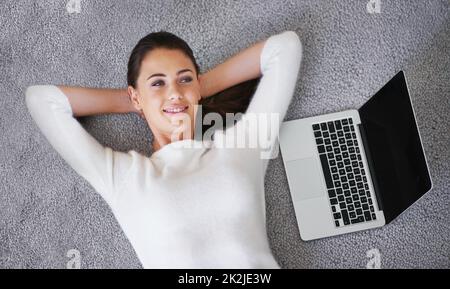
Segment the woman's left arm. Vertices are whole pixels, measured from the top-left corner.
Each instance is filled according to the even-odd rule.
[[[261,76],[260,61],[261,52],[267,39],[258,42],[234,55],[218,65],[211,70],[199,76],[201,95],[203,99],[211,96],[228,88],[243,82],[260,77]]]
[[[238,131],[242,131],[246,134],[254,131],[258,137],[260,148],[272,152],[278,152],[275,145],[278,135],[279,129],[287,111],[295,90],[303,53],[302,44],[299,37],[295,31],[285,31],[271,36],[264,41],[258,43],[236,55],[214,69],[206,76],[208,80],[204,90],[206,94],[234,85],[240,82],[262,76],[246,111],[241,120],[236,125]],[[250,130],[248,126],[254,120],[256,115],[263,117],[262,124]],[[270,120],[270,125],[264,125],[264,119]],[[276,157],[271,153],[263,157]],[[209,92],[208,85],[214,87]],[[226,131],[234,134],[234,129]]]

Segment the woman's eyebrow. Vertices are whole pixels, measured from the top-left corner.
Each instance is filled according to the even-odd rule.
[[[160,73],[155,73],[157,74],[153,74],[147,78],[147,80],[151,78],[156,76],[160,76],[164,77],[167,75]],[[185,68],[187,69],[183,69],[177,72],[177,75],[181,74],[181,73],[189,71],[192,72],[192,70],[190,69]]]

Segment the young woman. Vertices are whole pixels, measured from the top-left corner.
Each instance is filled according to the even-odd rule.
[[[74,170],[91,184],[107,203],[134,249],[144,268],[280,268],[269,247],[266,228],[264,188],[264,178],[268,160],[261,157],[262,146],[239,148],[222,146],[224,139],[240,132],[245,138],[255,133],[264,136],[263,128],[248,129],[244,120],[252,114],[277,114],[280,121],[284,118],[294,91],[302,57],[302,45],[295,31],[287,31],[274,35],[243,50],[201,76],[191,49],[184,41],[171,33],[160,31],[148,35],[139,41],[130,56],[127,75],[128,89],[95,89],[49,85],[29,86],[26,91],[26,103],[32,117],[51,145]],[[108,113],[125,113],[136,112],[147,121],[153,135],[153,155],[147,157],[132,150],[125,153],[100,145],[80,124],[74,117]],[[232,127],[216,131],[212,140],[194,139],[195,120],[198,104],[206,103],[206,99],[236,85],[260,77],[260,81],[243,117]],[[267,139],[274,148],[277,134]]]

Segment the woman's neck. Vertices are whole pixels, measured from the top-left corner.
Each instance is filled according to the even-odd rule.
[[[171,143],[174,142],[183,140],[188,139],[193,139],[193,130],[190,134],[188,133],[181,133],[177,136],[173,135],[174,139],[171,138],[171,136],[164,135],[159,133],[155,133],[152,145],[153,149],[153,153],[159,150],[166,145]]]

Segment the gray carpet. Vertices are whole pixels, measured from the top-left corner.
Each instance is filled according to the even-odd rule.
[[[405,71],[434,184],[432,190],[392,223],[382,228],[309,242],[300,239],[281,156],[270,161],[266,179],[267,218],[270,241],[275,257],[283,268],[363,268],[374,259],[368,256],[368,250],[378,249],[381,268],[450,268],[449,128],[450,120],[450,18],[449,0],[381,0],[381,13],[369,14],[366,9],[367,0],[343,1],[292,0],[287,1],[163,1],[81,0],[81,13],[67,13],[65,0],[2,0],[0,6],[0,245],[0,268],[65,268],[76,259],[68,253],[72,248],[79,251],[81,268],[141,268],[141,264],[108,207],[87,182],[75,173],[52,148],[36,127],[25,106],[24,93],[26,87],[35,84],[59,84],[96,87],[124,87],[126,83],[126,66],[129,54],[138,40],[149,32],[164,29],[179,35],[191,45],[203,72],[256,41],[285,30],[295,30],[303,42],[304,56],[295,95],[285,119],[289,120],[359,107],[401,69]],[[151,152],[151,132],[137,114],[97,116],[79,119],[87,130],[103,144],[122,151],[133,149],[149,156]]]

